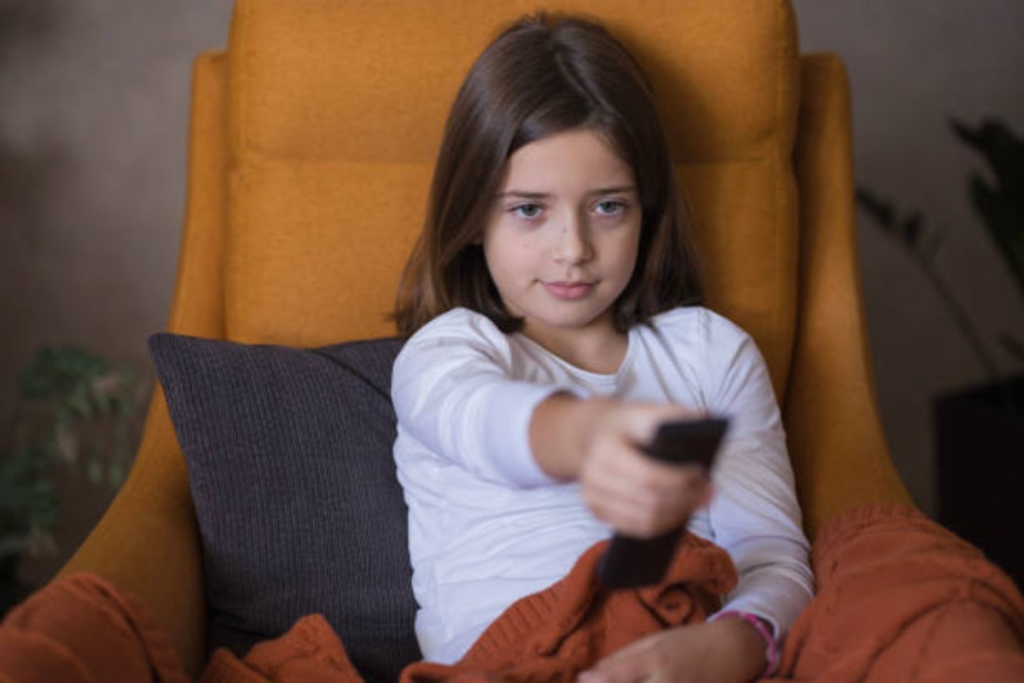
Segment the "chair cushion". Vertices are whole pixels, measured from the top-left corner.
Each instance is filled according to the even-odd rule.
[[[388,319],[401,269],[421,226],[433,162],[450,104],[470,64],[503,25],[537,8],[536,3],[504,0],[369,3],[358,0],[238,0],[229,46],[231,195],[228,213],[229,245],[224,272],[226,337],[244,342],[314,346],[335,341],[394,333]],[[795,183],[791,159],[796,126],[799,77],[795,23],[790,3],[749,0],[698,0],[670,4],[660,0],[553,0],[544,5],[552,12],[581,12],[600,18],[633,52],[651,79],[695,223],[695,240],[712,306],[751,332],[765,354],[778,396],[783,397],[795,327],[797,231]]]
[[[266,345],[257,346],[162,333],[151,336],[149,343],[186,463],[202,541],[206,593],[210,611],[208,638],[210,648],[226,646],[241,657],[255,642],[279,636],[304,614],[321,612],[336,630],[356,666],[368,680],[394,681],[403,665],[420,657],[413,629],[416,606],[411,590],[411,570],[407,547],[407,515],[392,456],[396,422],[389,398],[391,367],[401,343],[391,338],[305,349]]]

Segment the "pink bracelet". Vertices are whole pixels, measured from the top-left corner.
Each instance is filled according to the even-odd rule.
[[[771,630],[765,620],[753,614],[741,611],[732,610],[730,611],[720,612],[713,617],[714,621],[721,617],[732,616],[740,618],[753,626],[766,642],[766,657],[767,663],[764,670],[758,677],[763,678],[773,675],[777,670],[780,656],[778,644]]]

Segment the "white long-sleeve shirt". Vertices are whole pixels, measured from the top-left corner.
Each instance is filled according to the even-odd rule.
[[[394,454],[409,511],[409,539],[414,593],[419,605],[415,629],[426,660],[448,663],[457,661],[490,623],[517,599],[542,590],[566,575],[584,550],[611,535],[611,529],[593,516],[581,497],[578,484],[554,480],[541,471],[530,452],[528,430],[534,408],[555,392],[677,404],[732,419],[712,474],[715,492],[710,505],[692,515],[688,530],[718,544],[730,554],[741,578],[722,608],[750,612],[769,620],[780,638],[812,597],[813,582],[779,410],[762,356],[747,333],[704,307],[671,310],[630,331],[626,356],[616,374],[595,374],[573,366],[521,334],[505,335],[486,316],[464,309],[451,310],[423,327],[405,344],[393,368],[392,395],[399,422]]]

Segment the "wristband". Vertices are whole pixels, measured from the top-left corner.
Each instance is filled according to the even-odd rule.
[[[763,619],[751,613],[734,610],[730,611],[720,612],[714,616],[714,620],[723,617],[730,616],[740,618],[753,626],[766,642],[766,657],[767,663],[764,670],[758,677],[763,678],[773,675],[776,671],[779,663],[780,656],[778,644],[767,622]]]

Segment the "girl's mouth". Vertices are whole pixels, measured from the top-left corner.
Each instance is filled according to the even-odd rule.
[[[577,300],[585,297],[594,289],[594,284],[586,282],[568,282],[561,281],[557,282],[544,282],[542,287],[550,294],[556,298],[564,300]]]

